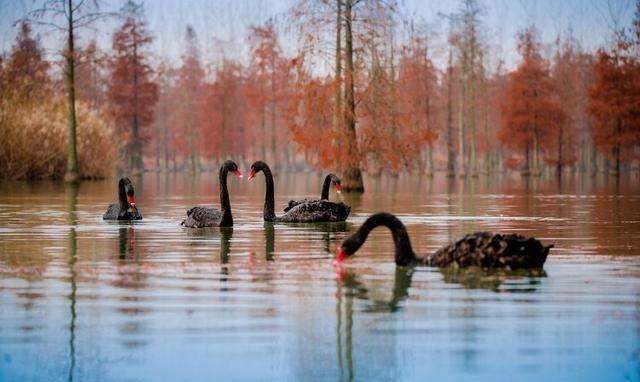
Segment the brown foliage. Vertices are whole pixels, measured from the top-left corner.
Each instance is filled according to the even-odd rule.
[[[529,170],[529,157],[532,152],[539,151],[541,145],[551,139],[553,130],[557,128],[563,122],[564,114],[559,103],[554,97],[554,85],[551,79],[547,62],[540,54],[540,49],[534,30],[530,28],[519,35],[519,50],[522,57],[522,61],[516,70],[510,74],[503,98],[502,109],[504,123],[498,135],[501,141],[509,147],[524,151],[525,159],[525,170]]]
[[[67,106],[65,97],[55,92],[47,70],[49,65],[43,61],[42,52],[38,42],[32,38],[28,27],[24,23],[9,58],[0,71],[0,178],[17,179],[58,178],[64,176],[67,156]],[[110,171],[113,151],[111,140],[111,130],[101,115],[91,110],[84,104],[78,106],[78,149],[80,161],[79,173],[82,178],[106,177]]]
[[[598,149],[618,162],[616,166],[619,171],[619,160],[632,158],[634,148],[640,145],[640,59],[631,52],[631,44],[620,42],[619,46],[611,52],[599,51],[595,67],[596,81],[589,93],[589,111],[594,119],[594,141]]]
[[[157,100],[157,84],[152,80],[153,70],[148,62],[148,58],[145,49],[151,42],[152,38],[146,29],[146,25],[142,13],[142,6],[129,0],[123,8],[124,22],[114,34],[112,42],[113,46],[114,56],[111,62],[111,73],[108,93],[110,104],[110,112],[115,124],[117,134],[121,144],[121,155],[128,160],[128,169],[142,170],[142,152],[144,143],[149,140],[149,133],[148,128],[152,122],[154,106]]]

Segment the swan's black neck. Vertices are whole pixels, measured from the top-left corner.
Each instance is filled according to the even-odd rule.
[[[229,195],[227,185],[227,179],[228,169],[223,165],[220,169],[219,173],[220,193],[220,197],[221,207],[223,214],[222,219],[220,225],[222,227],[229,227],[233,226],[233,220],[230,203]]]
[[[261,171],[264,173],[266,185],[264,208],[263,209],[263,217],[264,221],[273,222],[277,219],[276,218],[274,207],[274,185],[273,176],[269,167],[267,164],[261,161],[259,161],[254,163],[252,167],[256,173],[257,172]]]
[[[325,177],[324,182],[322,188],[321,195],[321,199],[324,200],[328,200],[329,196],[329,189],[334,175],[333,174],[329,174]]]
[[[414,264],[418,260],[412,248],[408,233],[403,223],[393,215],[385,212],[375,214],[369,217],[358,230],[358,231],[343,243],[343,249],[347,243],[349,252],[354,253],[363,245],[371,231],[375,228],[382,225],[390,229],[393,237],[395,248],[395,263],[402,266]]]
[[[127,192],[125,186],[126,181],[123,177],[119,182],[118,187],[118,194],[120,209],[120,211],[125,211],[129,208],[129,204],[127,198]]]

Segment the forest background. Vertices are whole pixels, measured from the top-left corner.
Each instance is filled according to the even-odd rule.
[[[640,0],[563,1],[561,13],[548,1],[459,0],[439,8],[432,2],[377,0],[218,1],[206,2],[48,0],[31,2],[0,2],[0,26],[5,32],[0,59],[0,179],[63,178],[70,182],[125,173],[215,170],[221,161],[265,159],[277,171],[324,169],[341,173],[345,190],[363,191],[362,175],[445,172],[448,177],[469,177],[514,170],[528,176],[573,172],[591,176],[602,171],[617,177],[640,173]]]

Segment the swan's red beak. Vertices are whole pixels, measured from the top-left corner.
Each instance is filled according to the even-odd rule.
[[[338,252],[335,259],[334,258],[333,265],[336,266],[341,265],[348,257],[348,256],[344,251],[342,248],[342,246],[338,246]]]
[[[127,198],[128,204],[134,207],[136,206],[135,199],[134,195],[127,195]]]
[[[342,192],[342,188],[341,184],[337,183],[335,184],[336,190],[336,192],[340,194]]]
[[[256,174],[255,170],[253,169],[251,169],[248,176],[248,180],[250,180],[254,178]]]
[[[243,176],[242,172],[239,170],[234,170],[236,171],[232,171],[232,173],[240,178],[244,177]]]

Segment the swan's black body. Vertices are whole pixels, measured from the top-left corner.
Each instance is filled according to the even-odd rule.
[[[337,191],[341,192],[341,181],[335,174],[328,174],[324,180],[320,199],[310,199],[306,198],[301,200],[290,200],[283,212],[287,213],[301,205],[307,205],[298,212],[299,215],[312,219],[315,214],[319,216],[315,219],[309,221],[311,222],[338,222],[345,221],[349,215],[351,208],[342,202],[338,203],[328,201],[329,195],[329,188],[331,183],[335,184]],[[318,214],[317,211],[326,211],[326,214]],[[319,219],[327,219],[325,220],[317,220]]]
[[[347,218],[350,212],[350,207],[342,203],[336,203],[325,200],[312,200],[299,204],[290,209],[276,221],[305,223],[322,222],[344,222]]]
[[[194,228],[213,227],[233,227],[233,220],[230,203],[227,185],[227,174],[231,172],[238,176],[242,176],[236,163],[232,161],[226,161],[221,167],[219,172],[220,194],[221,206],[222,210],[199,206],[193,207],[187,211],[187,217],[183,220],[181,224],[186,227]]]
[[[131,181],[127,176],[119,180],[118,189],[118,195],[119,203],[110,204],[103,216],[103,220],[120,220],[124,221],[129,220],[141,220],[142,216],[136,207],[135,198],[135,193],[133,185]]]
[[[485,232],[478,232],[469,234],[425,257],[417,257],[412,248],[406,228],[402,222],[393,215],[385,212],[375,214],[369,217],[356,233],[342,243],[337,259],[340,262],[356,252],[365,241],[371,230],[380,225],[386,226],[391,230],[395,246],[395,261],[397,265],[424,265],[442,267],[452,266],[462,268],[472,266],[491,268],[521,269],[542,268],[552,245],[544,246],[539,240],[515,234],[502,235]]]
[[[300,203],[289,208],[286,211],[282,216],[276,216],[274,209],[274,185],[272,173],[268,165],[260,160],[252,164],[248,179],[252,179],[260,170],[264,173],[266,184],[265,202],[263,212],[264,221],[273,222],[308,223],[317,222],[335,222],[344,221],[350,212],[350,208],[342,203],[333,203],[326,200],[309,201]]]

